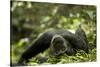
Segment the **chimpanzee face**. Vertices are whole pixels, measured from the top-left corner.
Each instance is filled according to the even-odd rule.
[[[66,50],[66,44],[64,40],[62,38],[58,37],[54,39],[52,43],[52,49],[53,55],[58,55],[64,53]]]

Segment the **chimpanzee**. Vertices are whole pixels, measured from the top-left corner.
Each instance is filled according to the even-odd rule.
[[[60,35],[57,35],[53,36],[53,37],[51,41],[50,49],[48,50],[50,50],[49,53],[50,55],[54,56],[59,55],[65,53],[69,54],[67,55],[72,55],[76,53],[77,52],[73,49],[75,48],[72,48],[71,44]]]
[[[75,33],[73,33],[67,30],[52,30],[44,32],[38,39],[37,37],[37,40],[33,43],[32,44],[29,48],[25,50],[25,51],[22,55],[18,62],[18,64],[24,64],[30,61],[28,60],[40,53],[45,51],[46,49],[51,48],[51,53],[52,51],[53,55],[58,55],[65,52],[66,54],[71,55],[76,52],[75,50],[79,49],[83,50],[88,53],[88,43],[85,33],[81,27],[78,28],[80,29],[77,29]]]

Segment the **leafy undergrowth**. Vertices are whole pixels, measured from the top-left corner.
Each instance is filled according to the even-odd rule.
[[[63,54],[59,56],[53,57],[49,57],[45,62],[44,58],[42,58],[42,63],[40,63],[41,61],[38,61],[40,60],[35,58],[31,59],[31,61],[27,64],[30,65],[42,65],[55,64],[61,64],[74,63],[87,62],[95,62],[96,60],[96,48],[92,48],[94,49],[90,49],[89,52],[90,53],[85,53],[85,52],[81,50],[77,51],[77,53],[73,56],[68,56],[67,54]],[[43,62],[43,60],[44,60],[44,61]]]

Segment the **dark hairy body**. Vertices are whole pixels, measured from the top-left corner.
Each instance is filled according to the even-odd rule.
[[[84,31],[80,31],[83,29],[77,29],[75,33],[75,34],[70,32],[67,30],[51,30],[44,33],[33,43],[32,44],[29,48],[25,50],[25,51],[22,55],[19,61],[18,60],[18,64],[24,64],[28,62],[29,60],[30,59],[40,53],[43,52],[51,46],[51,42],[52,38],[56,35],[60,35],[61,36],[72,45],[71,46],[70,48],[66,53],[69,52],[69,53],[73,53],[73,51],[75,50],[71,51],[73,50],[69,50],[72,48],[72,49],[79,49],[83,50],[88,53],[88,43],[86,39],[87,39]]]

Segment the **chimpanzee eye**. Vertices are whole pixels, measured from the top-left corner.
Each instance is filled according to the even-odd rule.
[[[64,51],[67,49],[65,48],[60,49],[63,51]]]
[[[65,49],[66,48],[61,49],[64,51]]]

